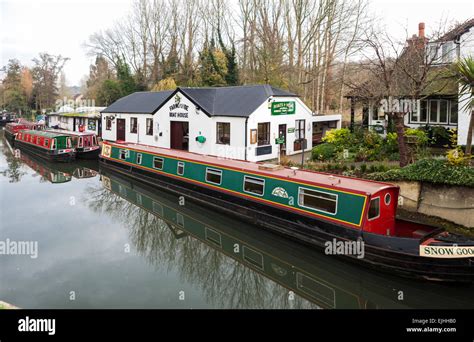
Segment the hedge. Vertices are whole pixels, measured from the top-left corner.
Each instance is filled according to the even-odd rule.
[[[368,174],[365,178],[381,181],[400,181],[404,180],[411,181],[420,181],[438,184],[455,185],[471,187],[474,187],[474,168],[467,166],[454,166],[450,164],[445,160],[439,159],[424,159],[400,169],[392,169],[386,172],[379,172]]]

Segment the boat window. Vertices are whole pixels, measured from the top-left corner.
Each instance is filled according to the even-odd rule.
[[[184,173],[184,162],[178,162],[177,171],[178,175],[183,175]]]
[[[53,151],[56,147],[56,139],[54,139],[52,141],[51,148]]]
[[[205,234],[206,240],[211,242],[216,245],[220,247],[222,247],[222,239],[221,234],[210,228],[206,227],[205,230]]]
[[[261,196],[263,196],[264,192],[264,187],[265,181],[262,179],[252,177],[248,176],[244,176],[244,191],[250,193],[255,194]]]
[[[94,136],[92,136],[92,145],[95,146],[97,145],[97,138],[94,134]]]
[[[263,270],[264,268],[264,262],[263,255],[260,253],[246,246],[243,246],[243,256],[244,260],[245,260],[251,264]]]
[[[378,197],[371,200],[368,215],[368,219],[371,220],[376,218],[380,216],[380,197]]]
[[[66,141],[66,144],[67,148],[71,148],[72,144],[71,142],[71,138],[68,137]]]
[[[127,159],[129,156],[129,150],[123,149],[121,149],[120,152],[119,158],[123,160]]]
[[[136,164],[141,164],[142,162],[142,155],[141,153],[137,153],[136,158]]]
[[[207,168],[206,171],[206,182],[218,185],[221,185],[222,177],[222,171],[220,170],[209,168]]]
[[[387,206],[389,205],[391,201],[391,197],[390,193],[387,193],[384,198],[384,201]]]
[[[317,210],[331,214],[335,214],[337,210],[337,202],[338,196],[335,194],[303,188],[299,188],[299,206]]]
[[[83,147],[83,137],[79,137],[78,147]]]
[[[162,170],[163,168],[164,163],[164,159],[163,158],[155,157],[153,159],[153,166],[154,168]]]
[[[44,146],[47,146],[45,147],[49,146],[49,139],[45,139],[44,144]]]

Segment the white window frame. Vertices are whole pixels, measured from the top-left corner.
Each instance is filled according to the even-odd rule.
[[[129,150],[127,149],[120,149],[119,152],[119,159],[122,160],[127,160],[125,159],[129,158]],[[125,152],[125,158],[122,158],[122,152]]]
[[[324,191],[308,188],[302,187],[298,187],[298,204],[300,207],[327,214],[335,216],[336,214],[337,216],[338,208],[338,194],[336,194]],[[304,190],[310,190],[308,191],[318,192],[336,197],[334,201],[335,203],[335,212],[333,213],[328,211],[307,206],[302,203],[301,202],[301,195],[303,190],[303,196],[304,194]],[[332,200],[323,197],[315,196],[309,194],[305,194],[312,197],[316,197],[324,200],[328,200],[330,201]]]
[[[137,153],[136,156],[136,164],[141,165],[142,161],[142,153]]]
[[[164,162],[165,162],[164,158],[160,157],[155,157],[157,156],[153,157],[153,166],[152,164],[153,169],[162,170],[164,169]],[[162,167],[160,168],[155,167],[155,160],[158,160],[156,159],[161,159],[162,165]]]
[[[177,165],[177,169],[176,171],[177,175],[182,176],[184,175],[185,169],[185,163],[181,161],[178,161]],[[181,166],[182,167],[182,171],[180,174],[179,170]]]
[[[222,184],[222,180],[223,174],[222,170],[217,169],[213,168],[206,167],[205,181],[208,183],[216,185],[220,185]],[[207,178],[208,173],[212,173],[216,175],[219,174],[220,176],[220,182],[218,183],[210,181]]]
[[[265,193],[265,179],[260,178],[252,176],[249,176],[245,175],[243,181],[243,191],[246,193],[248,193],[256,196],[263,197]],[[254,192],[248,191],[245,190],[245,183],[248,178],[252,178],[263,182],[263,190],[262,194],[258,194]],[[251,179],[250,182],[252,183]],[[256,184],[255,181],[254,184]]]

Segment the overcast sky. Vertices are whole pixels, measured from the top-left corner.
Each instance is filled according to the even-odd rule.
[[[115,21],[125,16],[130,9],[132,0],[0,0],[0,66],[5,65],[9,59],[15,58],[27,65],[31,65],[31,59],[37,56],[39,52],[47,52],[53,54],[60,54],[70,58],[66,65],[65,70],[68,85],[79,85],[82,77],[87,74],[92,58],[88,57],[82,45],[92,33],[111,27]],[[384,21],[387,28],[401,39],[405,38],[405,27],[409,27],[410,35],[417,32],[417,26],[419,22],[425,22],[428,35],[431,28],[435,28],[442,18],[462,21],[474,17],[474,0],[371,0],[370,8],[380,19]]]

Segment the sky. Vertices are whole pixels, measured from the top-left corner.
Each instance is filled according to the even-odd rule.
[[[65,72],[68,85],[80,85],[80,80],[88,74],[89,66],[93,61],[92,57],[87,56],[87,52],[83,45],[94,32],[110,28],[114,22],[124,18],[131,8],[132,0],[0,0],[0,66],[6,65],[9,59],[15,58],[25,65],[32,65],[31,60],[41,52],[65,56],[70,58],[65,67]],[[443,19],[462,21],[474,17],[474,1],[470,0],[370,0],[370,9],[391,33],[400,39],[405,39],[407,27],[410,35],[417,33],[418,22],[425,22],[427,34],[438,26],[439,22]]]

